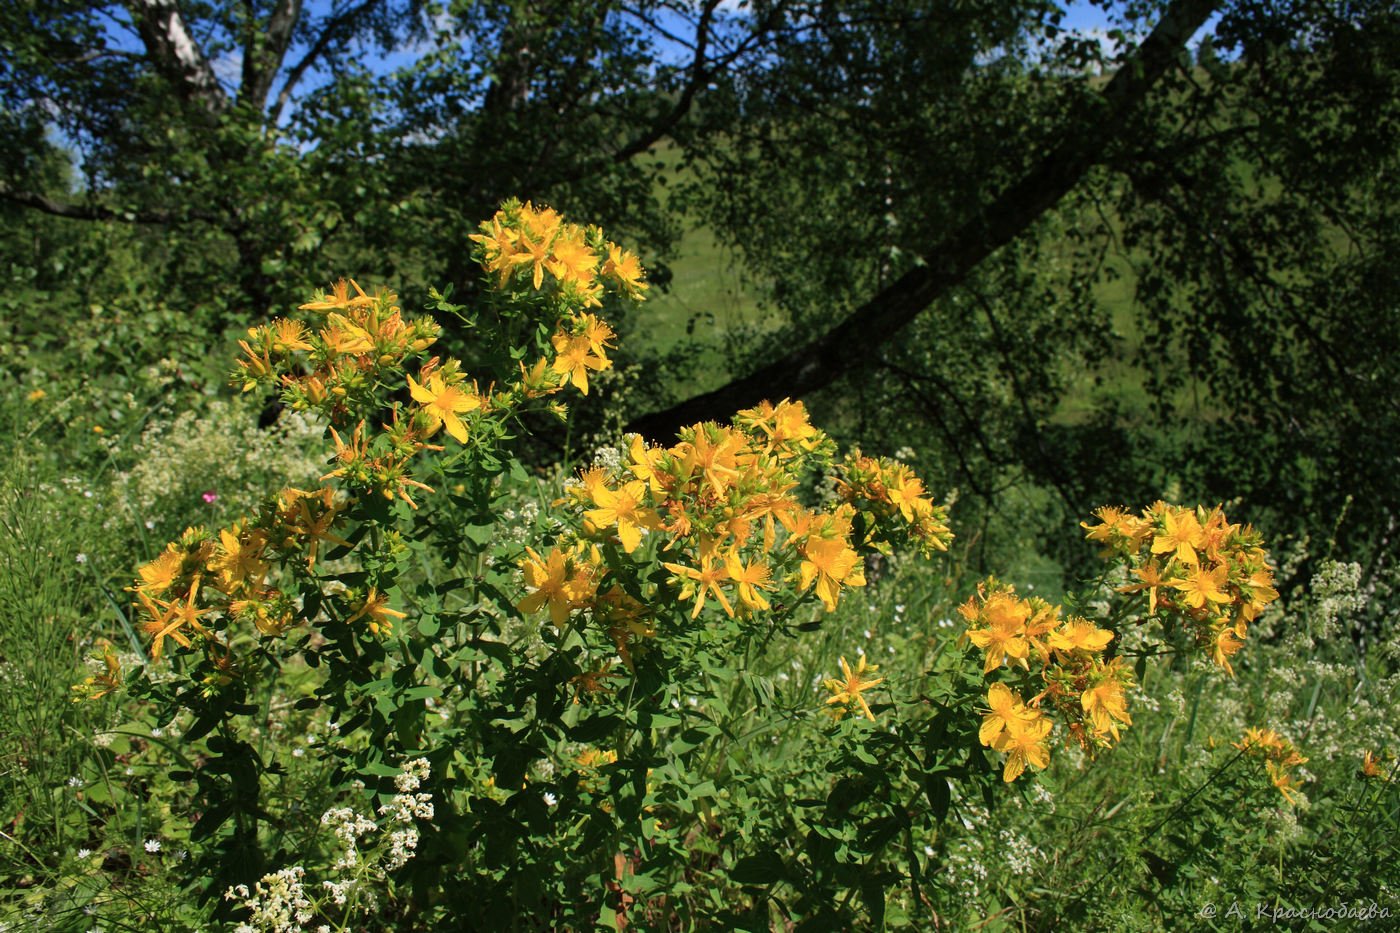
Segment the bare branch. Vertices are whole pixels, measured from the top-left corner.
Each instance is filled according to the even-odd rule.
[[[594,174],[605,164],[621,164],[648,150],[672,131],[691,109],[696,95],[709,79],[714,66],[731,61],[741,53],[736,51],[720,59],[707,59],[707,50],[712,38],[711,29],[715,12],[721,0],[706,0],[696,26],[694,53],[689,69],[690,77],[674,105],[642,133],[620,146],[601,161],[595,160],[580,162],[569,172],[556,180],[561,183],[571,183]],[[781,18],[783,3],[774,7],[769,18],[756,29],[754,35],[759,36],[771,31]]]
[[[291,70],[278,95],[269,116],[269,123],[275,126],[279,121],[281,114],[304,75],[351,24],[359,17],[373,10],[383,0],[363,0],[358,4],[348,8],[325,24],[312,46]]]
[[[708,78],[706,53],[713,16],[720,0],[705,0],[696,29],[695,50],[690,69],[690,77],[680,96],[669,112],[642,134],[620,147],[612,156],[613,163],[622,163],[645,151],[671,131],[688,112],[698,91]]]
[[[259,38],[250,12],[249,34],[245,43],[240,100],[261,109],[265,104],[275,78],[283,63],[296,24],[302,13],[303,0],[279,0],[270,17],[265,33]]]
[[[120,57],[137,58],[138,54],[130,51],[117,49],[96,49],[71,58],[55,60],[55,64],[66,65],[85,64],[105,58]]]

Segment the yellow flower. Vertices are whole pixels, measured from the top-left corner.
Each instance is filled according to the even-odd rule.
[[[983,745],[992,746],[1004,730],[1014,723],[1028,721],[1038,715],[1033,711],[1028,711],[1020,697],[1003,684],[995,683],[990,686],[987,694],[989,711],[984,717],[979,733],[979,740]]]
[[[734,611],[720,586],[729,576],[727,568],[716,564],[715,543],[711,540],[702,540],[698,555],[700,567],[696,568],[670,563],[662,564],[684,582],[680,597],[683,601],[694,594],[696,599],[691,618],[699,617],[707,593],[712,593],[728,616],[733,617]]]
[[[646,494],[646,484],[640,480],[633,480],[614,492],[600,481],[588,488],[591,496],[598,508],[585,512],[585,518],[598,527],[616,526],[625,551],[630,554],[640,544],[641,528],[654,529],[660,525],[660,517],[653,509],[640,505]]]
[[[593,282],[593,273],[598,264],[598,258],[583,240],[583,229],[571,224],[554,244],[552,258],[545,262],[545,266],[558,280],[587,289]]]
[[[829,679],[825,680],[825,687],[834,694],[826,700],[826,705],[841,704],[850,709],[859,708],[872,722],[875,718],[862,694],[862,692],[883,682],[883,677],[867,681],[862,679],[864,674],[876,672],[878,665],[867,665],[867,658],[861,654],[857,667],[853,671],[843,656],[838,660],[845,680]]]
[[[1115,663],[1108,676],[1095,686],[1086,689],[1081,696],[1081,705],[1092,723],[1095,734],[1111,733],[1116,741],[1119,737],[1117,721],[1131,726],[1131,719],[1127,711],[1123,688],[1118,676],[1118,670]]]
[[[346,279],[340,278],[332,287],[332,292],[320,296],[311,302],[299,306],[299,310],[326,311],[363,307],[371,303],[372,299],[368,297],[353,279],[349,284],[353,286],[357,294],[355,298],[349,298]]]
[[[37,388],[28,393],[27,398],[30,402],[36,402],[46,397],[47,393],[41,388]]]
[[[590,348],[595,355],[606,357],[606,350],[613,346],[609,342],[616,336],[609,325],[592,314],[586,314],[581,318],[582,334],[588,339]]]
[[[338,314],[332,313],[328,319],[328,325],[319,332],[329,356],[356,356],[370,352],[374,348],[372,339],[366,330]]]
[[[1184,593],[1187,604],[1196,609],[1204,608],[1207,601],[1222,603],[1230,601],[1230,597],[1221,589],[1225,585],[1228,568],[1224,565],[1220,565],[1208,571],[1196,564],[1188,573],[1186,579],[1171,584]]]
[[[1141,579],[1141,583],[1122,587],[1117,591],[1126,593],[1147,590],[1149,595],[1149,614],[1154,614],[1157,606],[1158,596],[1158,589],[1169,584],[1161,575],[1161,569],[1155,561],[1149,561],[1146,565],[1140,568],[1133,569],[1131,573]]]
[[[1115,552],[1128,553],[1136,552],[1144,538],[1149,534],[1151,529],[1146,522],[1131,515],[1121,508],[1105,506],[1098,509],[1093,513],[1100,521],[1100,525],[1092,526],[1084,522],[1079,523],[1086,531],[1086,539],[1102,542],[1105,546],[1098,556],[1103,557],[1111,557]]]
[[[612,750],[601,750],[590,747],[578,754],[574,760],[579,767],[588,770],[595,770],[605,765],[615,763],[617,759],[617,753]]]
[[[646,482],[653,493],[658,494],[664,491],[657,470],[657,461],[662,451],[649,448],[644,438],[640,435],[634,435],[630,444],[630,460],[627,467],[636,478]]]
[[[1023,660],[1029,656],[1029,646],[1026,636],[1026,622],[1030,614],[1030,607],[1026,602],[1004,593],[995,593],[987,599],[982,612],[982,617],[990,626],[985,629],[972,629],[967,632],[967,638],[986,653],[984,675],[1000,666],[1004,657]]]
[[[196,600],[200,582],[197,576],[193,581],[185,603],[174,602],[158,604],[152,601],[143,593],[137,594],[154,619],[146,625],[146,630],[155,634],[150,651],[153,660],[159,660],[163,651],[163,641],[168,635],[183,647],[190,647],[191,642],[181,629],[187,626],[197,634],[203,635],[208,633],[198,619],[212,610],[208,608],[196,608]]]
[[[592,354],[593,346],[587,335],[572,336],[561,332],[553,335],[551,341],[556,351],[556,357],[552,365],[553,370],[561,374],[585,395],[588,395],[588,370],[600,371],[611,367],[611,362],[606,357]]]
[[[630,295],[640,300],[644,298],[641,293],[649,287],[642,280],[644,271],[637,257],[610,242],[607,244],[608,256],[600,271],[602,276],[615,278]]]
[[[750,610],[764,610],[770,607],[770,603],[759,594],[758,589],[772,589],[773,585],[768,582],[772,571],[762,560],[755,559],[746,568],[736,550],[731,552],[725,556],[726,570],[730,578],[737,584],[740,602]]]
[[[1033,711],[1031,718],[1012,720],[997,738],[993,748],[1008,754],[1003,773],[1004,782],[1013,782],[1023,771],[1028,763],[1039,770],[1047,767],[1049,752],[1044,740],[1052,728],[1051,721],[1038,711]]]
[[[834,611],[841,586],[864,586],[863,564],[859,556],[849,545],[848,535],[850,527],[849,506],[842,506],[836,514],[824,517],[809,533],[802,550],[803,561],[800,566],[800,589],[806,589],[815,582],[815,593],[829,611]]]
[[[737,465],[737,454],[745,447],[745,438],[738,432],[728,427],[721,427],[711,422],[693,426],[693,441],[680,443],[671,449],[670,453],[680,461],[678,475],[686,478],[700,476],[710,485],[709,492],[718,497],[724,497],[728,488],[742,474]]]
[[[1151,548],[1153,554],[1168,554],[1185,563],[1194,564],[1198,561],[1196,549],[1204,546],[1206,541],[1204,532],[1194,512],[1188,509],[1174,509],[1166,508],[1163,513],[1164,530],[1155,536]]]
[[[1231,676],[1235,675],[1229,659],[1242,648],[1244,643],[1238,636],[1233,627],[1225,626],[1212,637],[1212,656],[1216,664],[1224,669]]]
[[[527,234],[522,231],[518,239],[519,252],[511,257],[511,261],[517,264],[533,264],[532,285],[537,290],[541,288],[545,266],[550,256],[549,242],[542,240],[532,240]]]
[[[488,227],[484,222],[480,228],[490,233],[469,235],[470,239],[483,245],[487,249],[482,266],[488,272],[495,271],[499,273],[498,289],[503,288],[515,266],[514,257],[516,252],[514,244],[516,233],[513,229],[503,227],[500,221],[501,215],[499,211]]]
[[[293,531],[309,539],[308,567],[314,567],[320,540],[326,540],[343,547],[352,547],[351,543],[329,532],[338,517],[338,510],[334,502],[334,491],[326,486],[313,493],[291,488],[284,489],[279,495],[282,520],[286,522]],[[313,503],[317,506],[315,515],[312,509]],[[333,436],[339,443],[339,439],[332,429]]]
[[[1294,774],[1285,767],[1277,765],[1272,762],[1266,762],[1266,770],[1270,777],[1272,783],[1280,792],[1286,801],[1291,805],[1296,804],[1296,793],[1301,788],[1301,783]]]
[[[536,209],[528,201],[521,211],[521,227],[515,238],[516,251],[509,260],[516,265],[532,264],[532,284],[535,289],[540,289],[543,279],[543,273],[550,258],[551,246],[559,230],[561,221],[559,215],[550,208]]]
[[[520,211],[521,231],[538,240],[552,241],[562,222],[562,218],[554,209],[547,206],[536,209],[528,200]]]
[[[560,548],[553,547],[547,559],[540,557],[533,549],[527,548],[528,559],[522,563],[526,584],[536,591],[521,600],[517,607],[523,614],[533,614],[548,605],[553,625],[562,629],[573,609],[581,607],[595,593],[596,585],[592,578],[591,569],[585,565],[570,567],[570,560]]]
[[[1248,727],[1240,742],[1232,743],[1233,746],[1244,751],[1257,751],[1267,754],[1271,752],[1276,753],[1284,748],[1286,740],[1274,730],[1255,727]]]
[[[1092,652],[1102,652],[1114,636],[1112,632],[1100,629],[1091,622],[1080,618],[1069,618],[1063,623],[1060,629],[1050,634],[1049,647],[1064,651],[1082,650]]]
[[[442,376],[434,373],[429,379],[426,387],[415,381],[411,375],[407,377],[412,398],[424,406],[423,410],[434,420],[434,433],[439,425],[445,426],[449,434],[461,444],[467,441],[467,428],[457,415],[477,410],[482,407],[482,399],[474,392],[463,391],[459,386],[446,384]]]
[[[183,572],[185,555],[171,543],[155,560],[140,567],[138,572],[142,581],[136,588],[154,594],[160,594],[169,589]]]
[[[1252,571],[1249,575],[1240,613],[1245,621],[1253,621],[1268,604],[1278,598],[1278,591],[1272,586],[1273,580],[1272,570],[1266,566]]]
[[[891,482],[886,484],[891,503],[897,507],[906,521],[912,523],[931,509],[931,503],[923,497],[925,491],[922,481],[913,474],[908,467],[902,465],[892,471]]]
[[[250,578],[255,586],[268,571],[268,564],[260,559],[265,542],[264,533],[257,530],[245,531],[236,524],[232,530],[220,529],[220,546],[206,568],[216,574],[224,591],[229,594],[239,585]]]
[[[818,446],[823,436],[809,421],[803,403],[784,399],[775,406],[767,400],[762,401],[755,408],[741,411],[735,417],[736,422],[747,428],[751,433],[755,431],[762,433],[767,439],[763,449],[784,459],[794,456],[801,450],[809,451]]]
[[[392,632],[393,620],[407,618],[405,613],[388,608],[389,597],[385,594],[381,594],[372,586],[361,608],[345,621],[347,625],[365,617],[369,618],[369,629],[375,634]]]

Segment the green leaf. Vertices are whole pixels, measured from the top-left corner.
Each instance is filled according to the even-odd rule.
[[[614,715],[589,717],[567,731],[571,741],[590,744],[616,731],[621,722],[620,718]]]
[[[930,806],[937,821],[942,822],[946,817],[950,807],[951,799],[951,794],[948,782],[941,773],[924,775],[925,793],[929,800]]]
[[[750,885],[766,885],[783,880],[786,876],[786,866],[778,852],[769,850],[740,858],[729,872],[730,879],[736,883]]]
[[[485,545],[491,541],[496,531],[494,523],[490,524],[467,524],[460,527],[462,534],[477,545]]]

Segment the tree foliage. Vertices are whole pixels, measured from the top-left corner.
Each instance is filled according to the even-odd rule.
[[[828,417],[881,407],[881,430],[902,434],[988,509],[1008,486],[1030,482],[1076,513],[1107,500],[1136,501],[1178,484],[1204,500],[1243,497],[1270,523],[1340,522],[1341,546],[1380,555],[1395,503],[1395,153],[1400,150],[1394,9],[1382,2],[1213,3],[1203,0],[1109,5],[1123,28],[1101,38],[1063,29],[1064,10],[1047,0],[937,4],[859,0],[605,3],[248,0],[240,3],[123,2],[9,5],[0,110],[15,143],[0,163],[0,201],[38,237],[6,245],[12,268],[38,290],[63,291],[63,269],[83,268],[85,303],[106,275],[107,291],[207,309],[224,324],[297,298],[330,267],[356,269],[377,281],[467,281],[470,222],[510,193],[593,217],[662,265],[688,211],[739,253],[779,326],[745,343],[730,367],[736,379],[694,399],[666,399],[655,382],[631,425],[652,436],[768,398],[827,392]],[[1101,300],[1114,287],[1131,295],[1131,307],[1110,313]],[[680,174],[656,157],[662,143],[681,151]],[[61,149],[74,153],[77,183],[63,170]],[[851,435],[874,429],[851,418]]]

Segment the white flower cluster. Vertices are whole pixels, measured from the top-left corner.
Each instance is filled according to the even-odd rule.
[[[294,866],[264,876],[251,893],[246,885],[238,885],[226,891],[224,897],[229,900],[242,900],[243,906],[253,911],[249,921],[238,925],[234,933],[293,933],[300,930],[311,921],[315,914],[314,906],[305,891],[303,883],[304,869],[299,866]]]
[[[351,893],[357,885],[357,878],[348,878],[339,882],[328,880],[322,881],[322,886],[326,889],[334,904],[339,906],[345,905]]]
[[[434,811],[431,794],[416,792],[423,782],[429,775],[429,761],[419,758],[404,764],[402,772],[395,778],[395,785],[399,792],[390,801],[379,808],[379,814],[403,826],[391,831],[388,838],[389,849],[382,857],[383,868],[388,871],[397,870],[414,856],[419,838],[418,830],[413,824],[416,819],[433,819]]]
[[[614,472],[618,471],[624,461],[624,456],[627,451],[626,447],[619,445],[609,445],[600,447],[596,450],[592,459],[592,467],[601,468]],[[622,444],[629,444],[633,435],[629,435]]]
[[[311,483],[322,473],[322,426],[303,413],[284,411],[274,427],[262,430],[257,424],[257,410],[246,399],[210,400],[206,412],[184,411],[172,420],[154,419],[128,452],[134,466],[114,477],[111,491],[119,506],[132,516],[157,522],[187,523],[195,519],[222,520],[224,511],[258,501],[270,488]],[[211,503],[201,498],[205,491],[216,491],[218,499]]]
[[[528,499],[519,503],[519,507],[507,507],[499,513],[496,529],[496,543],[511,546],[522,546],[534,540],[534,524],[539,517],[540,507],[537,502]],[[579,483],[574,479],[575,486]]]
[[[253,915],[237,927],[235,933],[289,933],[301,930],[317,915],[318,909],[333,905],[343,910],[377,912],[379,902],[375,890],[366,881],[386,882],[385,873],[401,867],[414,856],[420,834],[413,822],[418,819],[432,819],[435,813],[430,794],[419,790],[431,773],[428,760],[421,758],[406,762],[394,782],[399,793],[378,810],[392,828],[382,842],[378,859],[364,857],[361,840],[382,828],[378,823],[349,806],[327,809],[319,822],[330,829],[343,847],[333,867],[338,877],[321,881],[325,899],[318,902],[308,895],[303,883],[304,869],[298,865],[264,877],[250,892],[245,884],[227,889],[225,899],[240,901]],[[357,781],[357,790],[365,787]]]
[[[974,834],[961,840],[954,850],[948,854],[944,865],[946,872],[945,878],[958,891],[968,898],[974,900],[980,897],[983,884],[987,881],[988,871],[982,860],[984,849],[981,839]]]
[[[1046,855],[1024,835],[1010,828],[999,831],[1001,851],[1009,869],[1016,875],[1027,874],[1037,867],[1037,863],[1046,860]]]
[[[349,807],[331,808],[322,814],[320,822],[331,830],[344,846],[341,856],[333,866],[338,870],[356,867],[359,861],[358,846],[359,838],[378,829],[378,825],[373,820],[358,813]]]

